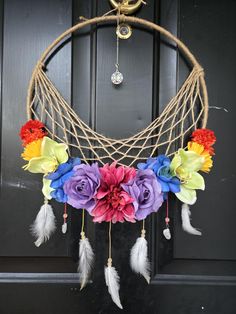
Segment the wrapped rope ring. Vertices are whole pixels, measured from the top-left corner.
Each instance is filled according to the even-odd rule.
[[[27,111],[28,119],[34,117],[39,120],[44,121],[46,116],[51,125],[47,125],[47,130],[54,139],[67,144],[69,148],[77,148],[82,159],[85,163],[96,161],[101,163],[117,161],[118,164],[132,166],[138,161],[146,159],[149,156],[154,156],[159,148],[168,156],[174,153],[177,147],[184,147],[185,138],[195,129],[199,127],[206,127],[208,116],[208,100],[206,84],[204,78],[204,71],[194,56],[181,40],[176,37],[165,29],[158,25],[149,21],[135,17],[131,17],[123,15],[113,15],[97,17],[83,21],[67,30],[56,39],[44,52],[38,61],[31,78],[28,90],[27,101]],[[192,67],[190,74],[182,85],[177,93],[169,102],[159,116],[144,129],[130,137],[122,139],[115,139],[107,137],[90,128],[77,114],[66,101],[54,85],[47,76],[44,70],[44,65],[51,52],[70,34],[80,29],[89,25],[113,21],[117,22],[117,21],[127,22],[133,24],[139,24],[156,31],[173,41]]]

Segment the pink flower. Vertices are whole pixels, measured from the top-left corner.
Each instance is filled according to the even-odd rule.
[[[100,168],[101,178],[100,188],[98,190],[96,197],[97,201],[94,209],[91,213],[94,217],[93,221],[95,222],[112,221],[113,223],[126,221],[135,222],[135,214],[132,197],[126,192],[122,188],[121,184],[126,183],[133,179],[136,174],[136,170],[132,168],[121,166],[116,167],[116,163],[114,161],[111,165],[107,164]]]

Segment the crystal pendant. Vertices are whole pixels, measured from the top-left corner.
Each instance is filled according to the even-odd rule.
[[[122,83],[123,79],[123,74],[117,69],[111,76],[111,80],[114,85],[118,85]]]
[[[64,235],[67,231],[67,224],[65,221],[62,226],[62,232]]]
[[[170,230],[167,226],[167,228],[163,230],[163,234],[166,239],[169,240],[171,239],[171,235]]]
[[[122,23],[123,24],[119,24],[116,31],[117,36],[121,39],[126,39],[130,38],[130,37],[132,34],[132,30],[130,26],[128,24]]]

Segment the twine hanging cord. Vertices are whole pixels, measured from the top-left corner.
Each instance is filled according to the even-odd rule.
[[[108,237],[109,246],[108,244],[108,257],[107,266],[112,266],[112,232],[111,234],[112,230],[112,223],[110,220],[109,224]]]
[[[204,78],[204,71],[188,48],[177,38],[165,29],[158,25],[146,20],[131,16],[119,15],[96,17],[82,22],[69,29],[59,36],[44,52],[40,58],[33,72],[28,89],[27,102],[27,113],[28,119],[33,117],[43,120],[51,121],[51,126],[48,133],[55,139],[65,143],[71,148],[78,148],[83,162],[96,161],[100,161],[103,165],[105,160],[116,161],[120,164],[133,165],[137,160],[146,159],[145,151],[147,156],[153,156],[156,152],[157,148],[165,147],[165,152],[168,156],[173,150],[173,148],[178,146],[177,142],[181,142],[179,146],[183,146],[184,138],[189,132],[195,130],[201,121],[201,127],[206,127],[208,116],[208,99],[206,86]],[[159,116],[144,129],[131,137],[123,139],[116,139],[110,138],[98,133],[89,127],[75,112],[62,96],[44,72],[43,67],[46,59],[58,44],[70,34],[88,25],[110,21],[123,22],[142,25],[159,32],[166,37],[176,43],[179,49],[189,62],[193,69],[174,98],[173,97]],[[196,114],[197,101],[199,104],[199,112]],[[87,152],[90,152],[93,157],[87,158]],[[186,121],[191,121],[187,127]],[[60,133],[64,134],[59,136]]]

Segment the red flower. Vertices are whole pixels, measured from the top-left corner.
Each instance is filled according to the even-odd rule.
[[[45,127],[43,123],[37,120],[30,120],[24,125],[23,125],[20,131],[20,137],[23,142],[22,145],[25,146],[30,143],[34,141],[42,138],[47,135],[47,132],[45,131]]]
[[[207,151],[210,155],[214,155],[214,148],[211,146],[216,142],[216,138],[214,133],[212,130],[206,129],[198,129],[193,132],[191,137],[193,141],[199,144],[204,146],[206,153]]]
[[[101,184],[96,196],[97,200],[96,206],[92,212],[92,216],[94,216],[93,222],[111,221],[114,223],[118,222],[122,222],[126,221],[135,222],[135,214],[133,204],[133,200],[129,194],[122,189],[121,184],[126,183],[135,177],[136,173],[136,169],[122,166],[117,167],[115,162],[110,165],[107,164],[100,168],[101,178]]]

